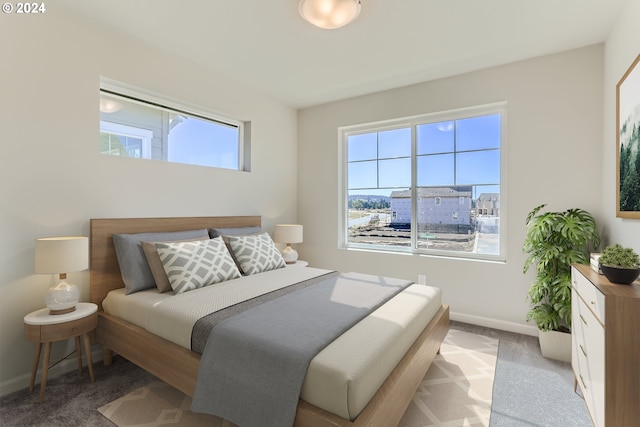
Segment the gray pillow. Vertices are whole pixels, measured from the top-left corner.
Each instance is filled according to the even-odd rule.
[[[209,231],[210,237],[213,238],[220,236],[235,236],[242,235],[257,234],[262,232],[261,226],[249,226],[247,227],[240,227],[218,228],[210,228]]]
[[[131,234],[114,234],[112,236],[117,257],[126,291],[126,294],[128,294],[155,287],[156,285],[141,244],[142,241],[171,241],[193,239],[197,238],[208,239],[209,237],[207,229],[194,230],[171,232],[145,233]]]

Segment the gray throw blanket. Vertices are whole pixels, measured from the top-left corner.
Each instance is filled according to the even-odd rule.
[[[210,413],[229,420],[243,427],[283,427],[293,425],[301,388],[311,359],[341,334],[412,283],[404,280],[350,273],[337,276],[265,303],[224,320],[212,330],[200,362],[198,379],[192,404],[192,411]]]

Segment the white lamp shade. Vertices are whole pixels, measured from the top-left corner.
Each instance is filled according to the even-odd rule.
[[[35,271],[39,274],[64,274],[70,272],[85,270],[89,267],[89,261],[88,238],[83,236],[74,236],[72,237],[53,237],[36,239],[35,248]]]
[[[361,5],[359,0],[300,0],[299,5],[299,12],[304,19],[317,27],[325,29],[334,29],[339,28],[349,23],[357,18],[361,9]]]
[[[45,299],[45,303],[50,310],[50,314],[61,314],[75,310],[80,294],[76,285],[65,282],[66,273],[84,270],[89,266],[88,256],[89,252],[88,245],[88,238],[83,236],[74,236],[72,237],[53,237],[36,239],[35,248],[35,269],[37,274],[59,274],[61,281],[55,286],[50,288]]]
[[[280,224],[275,226],[274,233],[274,241],[278,243],[290,244],[303,242],[303,226],[295,224]]]

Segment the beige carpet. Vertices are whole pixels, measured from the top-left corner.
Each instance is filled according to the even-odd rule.
[[[441,353],[437,356],[414,397],[412,402],[399,425],[403,427],[450,426],[488,426],[491,409],[492,388],[497,354],[498,340],[483,336],[451,329],[441,348]],[[98,409],[99,412],[119,427],[153,427],[157,426],[212,427],[236,426],[234,424],[213,416],[190,412],[191,399],[163,382],[157,381],[134,391]]]

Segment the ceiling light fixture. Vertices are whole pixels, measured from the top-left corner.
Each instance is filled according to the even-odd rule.
[[[361,9],[361,5],[360,0],[300,0],[299,5],[299,11],[302,17],[310,23],[320,28],[327,29],[336,29],[348,24],[358,17]]]

